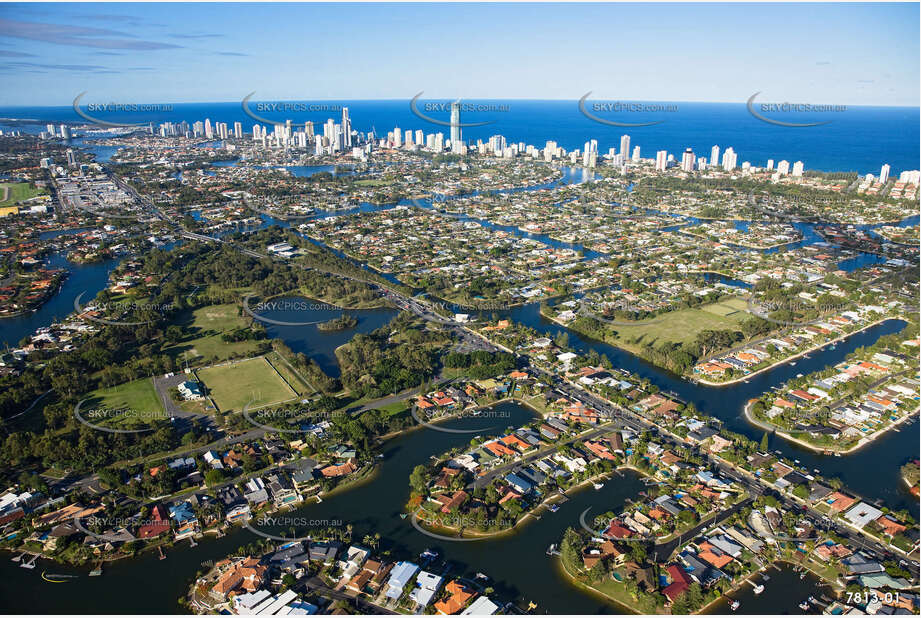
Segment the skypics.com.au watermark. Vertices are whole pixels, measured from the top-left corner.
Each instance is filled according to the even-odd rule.
[[[420,516],[418,511],[411,516],[411,524],[416,530],[425,535],[438,540],[449,542],[472,542],[484,540],[487,536],[478,536],[468,537],[443,535],[424,528],[422,524],[433,527],[444,529],[456,530],[460,533],[467,529],[484,530],[497,528],[503,530],[512,528],[515,524],[515,520],[509,519],[478,519],[461,514],[448,514],[442,517],[436,517],[428,513],[424,513]]]
[[[747,101],[746,105],[750,114],[761,121],[779,126],[799,128],[819,126],[828,124],[833,121],[829,119],[813,122],[792,122],[766,116],[765,113],[798,114],[821,113],[839,113],[847,111],[847,105],[831,104],[797,103],[786,102],[780,103],[761,103],[755,104],[756,97],[760,94],[760,91],[753,94]]]
[[[585,103],[593,91],[589,91],[578,100],[578,110],[589,119],[602,124],[619,127],[638,127],[651,126],[663,123],[666,119],[661,119],[644,122],[628,122],[600,116],[596,113],[602,113],[608,115],[616,114],[653,113],[674,113],[679,111],[679,105],[672,103],[615,101],[603,102],[595,102],[591,104],[591,112]],[[629,153],[624,153],[624,156],[629,156]]]
[[[170,304],[147,303],[127,300],[117,301],[101,301],[95,300],[82,307],[80,303],[86,291],[82,291],[75,299],[73,305],[75,310],[81,318],[107,325],[128,326],[137,326],[151,323],[152,320],[132,321],[111,319],[99,317],[93,314],[97,312],[112,315],[122,316],[127,314],[144,313],[152,312],[161,315],[172,310],[175,306]]]
[[[257,535],[270,540],[284,542],[310,541],[315,540],[318,536],[326,540],[341,540],[349,536],[342,519],[313,519],[302,517],[290,517],[284,516],[276,517],[264,515],[243,524],[245,528]],[[269,533],[256,527],[265,528],[292,530],[305,529],[316,531],[302,536],[295,537]]]
[[[747,311],[757,317],[775,324],[783,326],[808,326],[825,320],[831,316],[855,307],[853,302],[844,300],[839,303],[829,303],[813,304],[794,299],[772,300],[759,300],[753,295],[747,299]],[[819,314],[819,317],[806,321],[785,320],[771,315],[780,312],[793,316],[809,313]]]
[[[494,123],[496,120],[485,120],[473,122],[464,122],[461,115],[479,114],[506,113],[510,111],[510,105],[498,103],[479,103],[465,102],[459,99],[454,101],[440,102],[424,102],[420,104],[419,100],[424,91],[421,91],[410,100],[410,111],[417,117],[427,122],[445,127],[460,128],[479,127]],[[426,113],[448,113],[452,116],[448,121],[430,116]],[[453,116],[457,113],[457,119]]]
[[[340,114],[346,107],[340,104],[321,102],[314,103],[303,101],[276,101],[250,102],[255,94],[255,90],[243,98],[241,102],[242,111],[251,118],[257,121],[271,126],[284,124],[286,119],[272,119],[259,114],[264,113],[331,113]]]
[[[305,300],[287,299],[260,302],[251,305],[250,301],[255,295],[249,294],[243,298],[242,306],[245,313],[255,320],[267,324],[279,326],[303,326],[319,324],[330,320],[329,316],[318,320],[300,321],[280,320],[263,315],[259,312],[274,311],[296,311],[300,312],[341,310],[341,308],[327,303],[318,303]]]
[[[136,410],[129,408],[83,408],[88,399],[80,400],[75,406],[73,413],[76,420],[82,424],[95,430],[115,434],[133,434],[154,431],[156,427],[147,427],[139,429],[123,429],[105,426],[97,423],[109,421],[121,423],[142,421],[146,423],[161,421],[167,421],[171,419],[170,415],[160,410]]]
[[[145,121],[123,122],[108,120],[99,117],[100,114],[165,113],[174,112],[173,104],[161,103],[114,102],[86,104],[86,112],[80,106],[81,99],[88,93],[84,91],[76,96],[72,105],[75,113],[89,122],[108,128],[128,128],[149,126],[150,120]]]
[[[490,419],[510,419],[511,415],[508,410],[492,407],[488,408],[482,408],[461,410],[455,413],[450,413],[443,418],[453,420],[467,418]],[[430,429],[444,433],[465,434],[479,434],[494,429],[499,425],[491,425],[486,427],[475,429],[454,429],[442,427],[431,419],[427,420],[421,417],[417,406],[413,406],[410,413],[412,417],[418,424]]]
[[[244,406],[241,412],[243,417],[253,426],[272,432],[287,433],[304,433],[303,425],[316,425],[325,421],[331,421],[338,417],[348,415],[343,411],[323,411],[307,408],[297,407],[263,408],[251,413],[249,409],[253,401]],[[297,423],[295,428],[286,428],[279,426],[286,424],[293,425]],[[254,414],[258,419],[254,418]]]

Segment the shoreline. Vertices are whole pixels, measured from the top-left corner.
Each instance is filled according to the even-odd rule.
[[[723,382],[714,382],[701,378],[695,378],[697,383],[712,387],[720,387],[729,386],[749,379],[779,366],[798,359],[808,354],[821,349],[829,345],[843,341],[852,336],[858,334],[878,325],[890,320],[897,320],[908,321],[903,318],[897,317],[885,317],[868,324],[858,329],[804,350],[796,354],[777,361],[770,365],[731,380]]]
[[[855,445],[843,450],[832,447],[821,447],[794,437],[785,430],[765,421],[753,417],[750,410],[758,399],[750,399],[743,409],[743,414],[746,420],[751,424],[774,434],[784,439],[821,454],[829,452],[844,456],[850,454],[870,444],[887,433],[891,430],[908,421],[918,413],[921,408],[916,408],[882,430],[875,432],[870,436],[861,437]]]

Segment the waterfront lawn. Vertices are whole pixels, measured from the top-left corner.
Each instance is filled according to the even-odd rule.
[[[221,333],[247,327],[248,323],[239,313],[239,307],[234,304],[224,304],[203,307],[180,315],[175,322],[191,335],[175,343],[164,348],[165,352],[181,362],[187,361],[192,364],[218,362],[234,357],[252,356],[260,351],[261,341],[226,342],[221,339]]]
[[[705,330],[716,330],[731,329],[747,317],[748,313],[736,309],[733,300],[703,306],[699,308],[690,308],[668,312],[649,320],[639,321],[634,325],[619,324],[612,327],[617,333],[617,339],[623,342],[637,342],[641,344],[657,346],[664,342],[686,343],[694,341],[699,333]]]
[[[297,398],[297,394],[282,380],[264,357],[260,356],[235,363],[197,370],[197,376],[206,386],[211,396],[222,413],[240,412],[245,404],[252,402],[253,409],[271,404],[284,402]]]
[[[150,378],[142,378],[120,385],[94,391],[88,395],[88,399],[81,407],[81,414],[88,422],[109,427],[126,428],[140,426],[149,426],[150,421],[165,420],[167,416]],[[131,412],[121,415],[105,414],[95,415],[88,412],[93,409],[110,411],[117,410],[126,410]]]

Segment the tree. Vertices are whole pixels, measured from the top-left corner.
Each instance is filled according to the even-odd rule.
[[[421,465],[417,465],[413,470],[410,476],[410,485],[414,492],[424,495],[426,491],[428,480],[425,466]]]
[[[762,453],[767,452],[769,447],[768,446],[769,437],[767,432],[765,432],[762,437],[760,444],[760,449]]]

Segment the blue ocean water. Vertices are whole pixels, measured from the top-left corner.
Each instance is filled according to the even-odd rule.
[[[589,112],[608,120],[632,123],[665,121],[652,126],[624,128],[592,121],[580,112],[577,101],[516,100],[476,100],[469,104],[491,108],[462,113],[461,123],[490,122],[485,126],[463,127],[463,138],[469,141],[501,134],[510,142],[522,142],[541,147],[550,139],[569,150],[582,147],[587,140],[598,139],[600,154],[612,147],[619,149],[621,134],[631,135],[631,148],[639,144],[643,158],[653,158],[656,151],[665,150],[679,158],[686,147],[709,159],[711,146],[732,147],[738,154],[738,162],[748,161],[762,167],[768,159],[804,162],[806,169],[879,174],[881,165],[889,163],[895,176],[903,170],[919,169],[919,108],[875,107],[851,107],[839,112],[763,113],[775,119],[797,123],[831,121],[824,125],[811,127],[785,127],[764,122],[751,115],[744,103],[672,103],[678,110],[667,112],[615,112],[595,111],[591,99],[585,103]],[[449,134],[451,128],[421,119],[412,113],[409,100],[322,101],[323,104],[348,106],[354,130],[384,135],[395,127]],[[242,122],[247,133],[256,121],[244,113],[241,102],[175,104],[169,112],[93,113],[109,122],[193,122],[207,117],[213,122]],[[0,117],[33,118],[43,124],[50,121],[86,122],[69,107],[0,107]],[[311,120],[317,125],[340,115],[336,112],[255,112],[280,123],[289,118],[296,124]],[[426,115],[447,123],[448,111],[426,111],[426,101],[420,100],[416,107]],[[257,101],[249,101],[250,110],[256,111]]]

